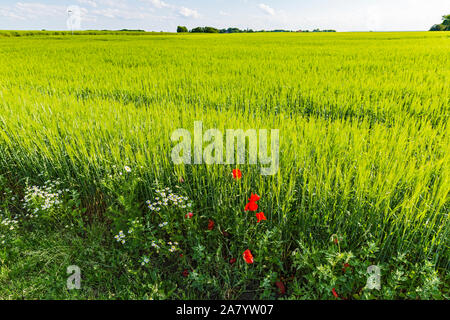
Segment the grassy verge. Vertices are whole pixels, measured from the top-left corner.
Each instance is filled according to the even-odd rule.
[[[234,237],[240,230],[223,230],[223,224],[214,223],[212,229],[207,217],[197,213],[191,218],[185,216],[173,205],[160,210],[162,219],[141,215],[129,206],[135,201],[119,195],[107,209],[112,219],[99,221],[95,216],[88,222],[75,192],[69,192],[57,183],[49,182],[43,187],[34,186],[14,192],[4,185],[1,211],[0,298],[5,299],[277,299],[448,299],[449,273],[444,269],[436,269],[429,260],[418,261],[411,256],[411,251],[401,252],[384,262],[380,261],[379,248],[367,239],[356,248],[338,234],[318,245],[312,246],[298,238],[287,252],[283,250],[282,229],[271,226],[270,230],[250,221],[242,226],[252,239],[255,262],[247,265],[236,246],[243,242]],[[77,265],[81,271],[81,289],[67,290],[67,267]],[[369,288],[367,267],[377,265],[381,272],[380,290]],[[50,195],[62,189],[60,200],[50,206],[36,189],[45,190],[44,198],[56,200]],[[19,201],[19,194],[25,194],[26,201]],[[161,220],[169,220],[168,225],[161,227]],[[113,237],[123,231],[124,237]]]

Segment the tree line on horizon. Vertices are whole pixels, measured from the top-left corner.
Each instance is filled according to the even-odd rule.
[[[270,30],[260,30],[256,31],[252,29],[245,29],[243,30],[235,27],[224,29],[219,29],[212,27],[208,26],[204,27],[197,27],[190,30],[185,26],[177,26],[177,33],[244,33],[267,32],[336,32],[336,30],[326,30],[314,29],[313,31],[305,30],[300,30],[296,31],[280,29]]]
[[[440,24],[436,24],[431,27],[430,31],[450,31],[450,14],[442,16],[443,22]]]

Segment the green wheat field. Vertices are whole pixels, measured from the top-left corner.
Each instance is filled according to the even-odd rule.
[[[270,33],[205,35],[76,33],[14,32],[0,32],[0,299],[450,299],[449,196],[450,33],[443,32],[298,34],[294,33]],[[258,165],[175,165],[171,159],[171,133],[179,127],[193,132],[194,121],[203,121],[203,128],[232,129],[280,129],[279,171],[273,176],[261,176]],[[243,210],[253,192],[260,197],[257,213],[264,212],[266,219],[258,223],[254,213]],[[73,289],[66,286],[70,279],[69,266],[80,267],[81,285]],[[374,288],[371,281],[378,275],[366,271],[371,265],[379,269],[379,286]],[[252,264],[242,255],[247,249],[253,254]],[[233,177],[233,169],[240,169],[242,177]]]

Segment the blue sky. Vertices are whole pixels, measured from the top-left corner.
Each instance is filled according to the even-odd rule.
[[[292,30],[317,28],[324,29],[332,28],[341,31],[394,31],[427,30],[434,24],[441,21],[441,15],[450,14],[450,0],[246,0],[45,0],[0,0],[0,29],[31,30],[68,30],[67,21],[68,15],[67,10],[69,6],[78,6],[81,18],[80,29],[142,29],[152,31],[175,31],[177,25],[184,25],[190,28],[197,26],[234,27],[260,29],[288,29]]]

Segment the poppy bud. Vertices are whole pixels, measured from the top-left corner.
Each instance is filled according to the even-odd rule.
[[[279,293],[282,295],[285,294],[286,290],[284,285],[283,282],[279,281],[278,281],[276,282],[275,283],[276,287],[279,289]]]

